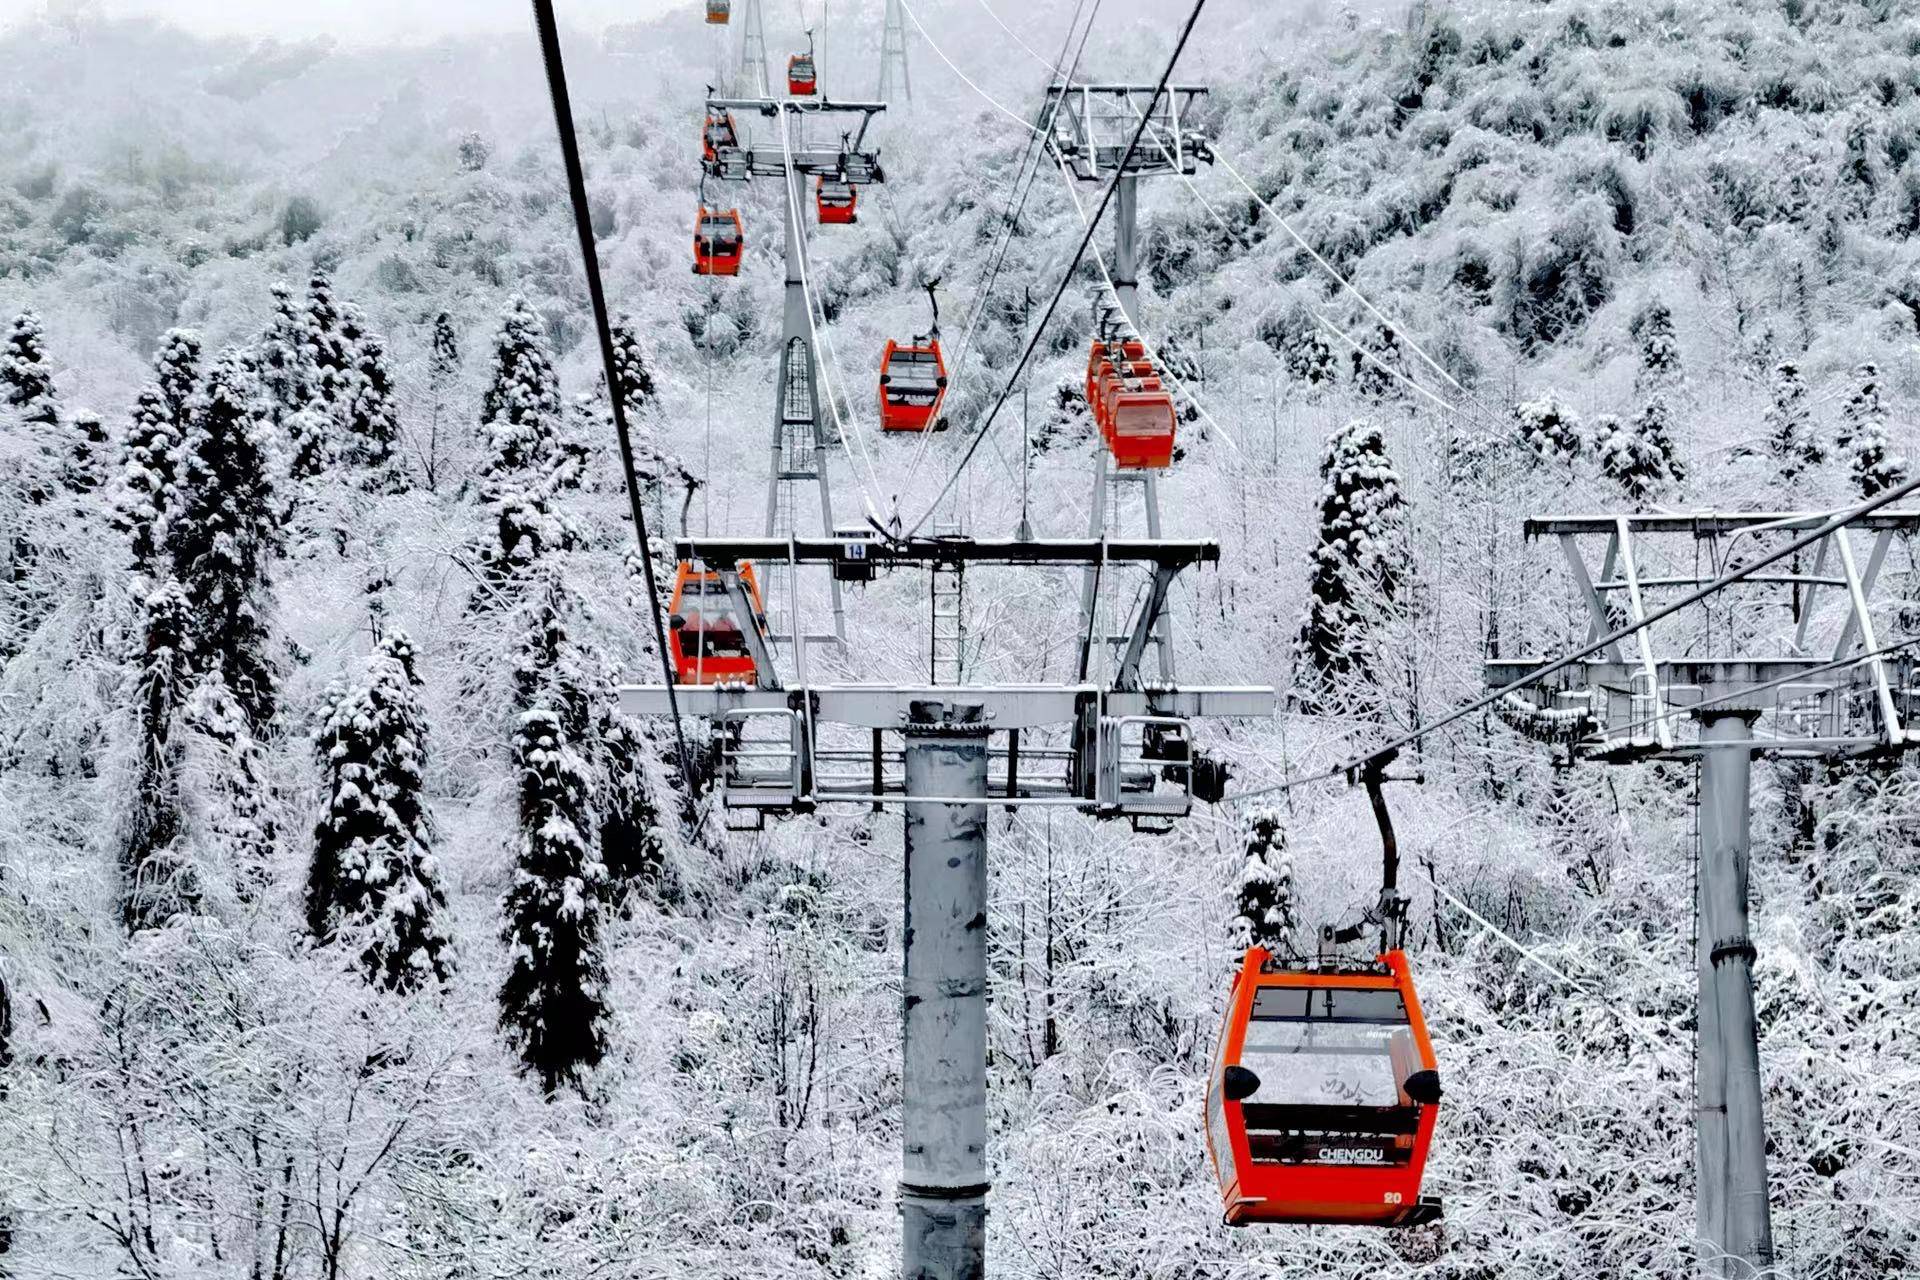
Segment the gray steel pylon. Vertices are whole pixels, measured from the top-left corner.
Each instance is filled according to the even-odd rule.
[[[803,178],[798,173],[788,175],[789,195],[784,204],[786,275],[782,334],[772,421],[771,453],[765,527],[768,536],[792,537],[803,532],[799,527],[800,487],[811,480],[818,488],[822,536],[832,537],[835,530],[827,462],[827,439],[820,429],[821,405],[818,367],[803,280],[805,247],[804,228],[796,222],[795,210],[805,208]],[[788,585],[770,564],[762,569],[771,630],[775,639],[790,638],[796,653],[807,640],[797,600],[786,600],[784,613],[777,612],[772,599]],[[840,580],[829,574],[834,637],[844,642],[846,635]]]
[[[896,65],[900,92],[908,103],[912,101],[910,74],[905,43],[903,18],[900,0],[887,0],[881,52],[879,83],[877,97],[880,101],[890,103],[894,101],[894,84]]]
[[[733,94],[743,97],[771,97],[761,0],[742,0],[740,58]]]

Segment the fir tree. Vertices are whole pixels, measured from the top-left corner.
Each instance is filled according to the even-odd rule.
[[[506,309],[495,345],[492,378],[482,398],[482,420],[490,452],[482,470],[483,488],[490,493],[534,475],[543,483],[553,460],[554,441],[561,409],[558,381],[546,352],[541,322],[523,298],[515,297]]]
[[[1771,403],[1765,417],[1769,449],[1777,463],[1779,477],[1790,484],[1806,470],[1821,465],[1826,459],[1826,450],[1812,424],[1807,385],[1797,363],[1783,360],[1774,367],[1771,383]]]
[[[1516,406],[1515,417],[1522,443],[1532,457],[1544,462],[1562,462],[1570,465],[1583,451],[1585,443],[1581,422],[1573,410],[1550,392],[1536,400],[1523,402]]]
[[[654,748],[644,727],[619,711],[617,698],[609,694],[597,700],[593,738],[598,748],[599,766],[596,770],[599,849],[602,862],[615,882],[645,887],[659,884],[665,864],[664,830],[644,765]],[[615,683],[607,678],[600,686],[610,691]]]
[[[69,493],[80,495],[92,493],[107,482],[111,444],[99,413],[80,408],[72,414],[66,433],[66,448],[62,457],[60,474],[62,485]]]
[[[1646,501],[1662,483],[1684,480],[1684,471],[1675,454],[1669,429],[1669,416],[1665,396],[1654,394],[1629,423],[1608,414],[1593,420],[1594,448],[1604,475],[1618,485],[1627,498],[1637,502]]]
[[[1402,373],[1402,355],[1398,340],[1392,330],[1383,325],[1378,325],[1363,349],[1352,350],[1350,356],[1354,386],[1360,394],[1375,403],[1399,396],[1403,385],[1396,375]]]
[[[364,682],[350,690],[336,683],[328,690],[315,748],[323,774],[324,811],[315,829],[306,900],[308,928],[317,940],[345,939],[357,948],[359,967],[369,982],[406,992],[449,977],[452,955],[442,921],[446,905],[433,852],[435,833],[425,798],[426,728],[412,646],[403,632],[389,630],[366,665]]]
[[[615,320],[612,330],[615,358],[615,370],[620,386],[624,409],[630,424],[642,415],[654,401],[656,389],[636,323],[630,315],[623,313]]]
[[[175,328],[165,334],[155,358],[155,384],[176,435],[184,437],[194,414],[199,388],[202,347],[201,340],[195,331]]]
[[[156,571],[156,557],[165,540],[167,519],[174,492],[176,459],[182,438],[162,392],[156,387],[145,388],[138,396],[132,419],[121,440],[113,500],[113,526],[128,535],[134,572],[152,579]]]
[[[1864,362],[1855,369],[1853,390],[1843,408],[1837,443],[1847,458],[1849,474],[1861,497],[1872,497],[1903,482],[1908,474],[1905,457],[1889,454],[1891,448],[1887,414],[1882,397],[1880,377],[1876,363]]]
[[[524,1065],[549,1096],[568,1084],[584,1093],[586,1075],[604,1055],[610,1014],[600,932],[606,869],[593,850],[588,771],[554,711],[543,707],[521,714],[514,745],[519,776],[519,831],[513,881],[503,901],[503,939],[509,951],[510,971],[499,992],[500,1024]]]
[[[1636,376],[1636,390],[1650,397],[1657,394],[1672,395],[1684,385],[1684,378],[1671,309],[1662,301],[1655,297],[1634,317],[1630,329],[1638,347],[1638,370]]]
[[[274,316],[261,340],[258,362],[261,385],[274,408],[277,419],[285,425],[313,399],[311,371],[308,364],[304,336],[304,322],[296,305],[291,287],[283,281],[276,281],[270,288],[275,303]]]
[[[176,717],[185,700],[192,662],[192,610],[187,593],[177,582],[162,581],[148,593],[143,603],[143,649],[132,676],[132,722],[138,750],[131,809],[118,842],[123,883],[122,918],[130,931],[157,926],[196,903],[199,894],[190,867],[181,855],[180,746],[174,735]]]
[[[1298,924],[1294,901],[1294,874],[1279,811],[1259,806],[1247,814],[1245,830],[1245,854],[1241,868],[1235,912],[1231,928],[1231,944],[1236,955],[1252,946],[1282,957],[1296,953],[1295,933]]]
[[[456,333],[449,313],[443,310],[436,314],[433,324],[429,370],[430,381],[437,392],[450,386],[459,368],[460,356]]]
[[[165,533],[173,574],[196,604],[194,658],[199,672],[217,673],[226,682],[256,733],[267,727],[275,711],[275,677],[268,655],[269,568],[279,548],[280,520],[270,461],[271,433],[254,415],[250,379],[231,353],[211,369],[199,409],[180,447],[177,468],[178,497]]]
[[[307,381],[304,401],[285,425],[293,449],[288,468],[293,479],[309,479],[325,471],[339,455],[340,437],[352,401],[354,376],[352,347],[343,329],[342,316],[334,299],[330,277],[317,269],[310,278],[308,297],[299,330],[299,364]]]
[[[51,427],[59,421],[58,404],[54,388],[52,367],[46,356],[41,324],[36,312],[24,311],[15,318],[0,349],[0,400],[18,409],[24,422]]]
[[[367,471],[360,483],[374,491],[397,492],[407,487],[396,449],[399,434],[397,409],[384,341],[379,335],[365,331],[363,319],[355,308],[347,307],[343,319],[343,332],[351,343],[352,373],[344,409],[348,460]]]
[[[1398,594],[1407,550],[1403,523],[1405,506],[1398,475],[1388,455],[1378,426],[1358,419],[1330,436],[1321,465],[1320,534],[1313,555],[1308,616],[1295,643],[1295,661],[1312,671],[1322,689],[1344,676],[1372,677],[1373,628],[1369,612],[1392,605]]]
[[[557,493],[581,489],[588,477],[593,441],[610,431],[608,415],[597,396],[585,392],[570,398],[565,417],[554,441],[551,475],[551,491]]]
[[[267,774],[264,751],[238,699],[222,678],[196,682],[187,701],[181,723],[191,732],[187,754],[198,783],[194,807],[200,832],[224,852],[242,902],[257,902],[269,886],[278,834],[271,803],[273,789]]]

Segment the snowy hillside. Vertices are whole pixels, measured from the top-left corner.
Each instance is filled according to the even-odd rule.
[[[0,1277],[881,1277],[900,1273],[902,816],[843,805],[739,834],[688,794],[670,725],[622,716],[612,686],[661,671],[534,34],[409,45],[213,40],[154,23],[29,17],[0,30]],[[1160,486],[1168,537],[1217,539],[1221,562],[1183,577],[1170,606],[1183,681],[1279,688],[1281,715],[1198,728],[1241,794],[1335,766],[1482,694],[1485,661],[1553,654],[1587,638],[1586,604],[1530,514],[1837,508],[1904,483],[1920,451],[1920,18],[1886,0],[1219,1],[1207,6],[1173,80],[1212,87],[1201,120],[1216,162],[1142,185],[1142,331],[1180,378],[1179,455]],[[1285,879],[1300,943],[1375,902],[1380,851],[1365,793],[1335,780],[1207,807],[1159,838],[1059,807],[990,810],[989,1237],[993,1274],[1026,1277],[1677,1277],[1695,1274],[1695,767],[1578,765],[1488,712],[1427,737],[1393,787],[1416,972],[1446,1091],[1426,1177],[1446,1220],[1414,1230],[1225,1226],[1201,1123],[1209,1062],[1251,909]],[[985,443],[943,493],[1013,368],[1099,197],[1025,149],[1076,5],[918,0],[906,32],[915,95],[873,126],[888,181],[862,191],[859,222],[811,232],[836,435],[828,458],[839,519],[1084,537],[1094,432],[1084,394],[1089,316],[1112,246],[1102,230]],[[1778,1276],[1819,1280],[1920,1273],[1920,942],[1920,770],[1898,760],[1756,765],[1752,925]],[[746,265],[732,281],[689,272],[704,88],[732,73],[729,35],[686,4],[662,19],[566,33],[568,71],[648,513],[661,536],[762,530],[783,283],[777,180],[706,188],[743,214]],[[968,579],[968,679],[1066,681],[1080,645],[1079,573],[989,568]],[[831,678],[925,681],[930,621],[925,581],[905,572],[849,593],[850,645],[817,658]],[[882,344],[925,329],[932,280],[954,369],[940,433],[882,436],[873,391]],[[769,56],[782,67],[813,19],[828,94],[866,98],[878,80],[883,0],[768,8]],[[1077,58],[1083,76],[1154,81],[1187,8],[1112,0]],[[1885,559],[1882,645],[1915,636],[1920,567],[1903,541]],[[1688,636],[1778,645],[1792,619],[1732,607]]]

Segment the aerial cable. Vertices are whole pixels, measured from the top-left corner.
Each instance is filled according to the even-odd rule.
[[[1001,19],[995,10],[984,0],[977,0],[981,8],[986,11],[996,24],[1026,52],[1045,67],[1050,73],[1057,74],[1062,70],[1058,65],[1049,62],[1029,45]]]
[[[902,9],[928,44],[942,61],[979,96],[1001,113],[1025,129],[1037,133],[1038,129],[1031,122],[1003,105],[961,70],[929,35],[907,0],[899,0]]]
[[[1431,723],[1398,736],[1386,744],[1333,767],[1227,797],[1225,803],[1242,803],[1263,795],[1284,792],[1303,785],[1335,779],[1367,766],[1372,760],[1417,743],[1468,716],[1491,707],[1510,693],[1534,684],[1602,650],[1634,636],[1675,613],[1717,593],[1802,550],[1850,524],[1920,490],[1920,474],[1850,509],[1836,512],[1819,525],[1773,551],[1737,569],[1730,570],[1630,623],[1538,666],[1509,683],[1459,707]]]
[[[965,470],[1029,362],[1088,249],[1098,224],[1112,200],[1120,180],[1146,129],[1147,121],[1144,116],[1136,127],[1111,179],[1104,188],[1100,202],[1088,222],[1074,253],[1039,322],[1032,332],[1019,360],[992,405],[981,419],[973,440],[925,515],[908,532],[909,536],[919,531]],[[1205,0],[1196,0],[1150,99],[1154,101],[1164,92],[1179,58],[1204,7]]]
[[[831,384],[826,375],[828,362],[816,358],[823,347],[819,326],[816,322],[804,236],[804,221],[798,198],[787,113],[780,111],[781,139],[784,157],[784,183],[789,215],[794,221],[803,304],[816,357],[815,372],[826,393],[827,403],[843,448],[853,469],[869,519],[878,525],[879,515],[872,494],[859,472],[859,462],[864,460],[875,491],[881,487],[864,439],[854,432],[853,439],[860,444],[861,457],[857,460]],[[830,360],[833,355],[830,344],[824,344]]]
[[[629,502],[672,719],[681,776],[695,798],[701,789],[693,770],[680,718],[673,670],[624,405],[624,389],[620,380],[568,92],[552,0],[531,0],[542,51],[577,235],[580,245]]]
[[[967,374],[974,336],[985,314],[1037,175],[1042,154],[1035,145],[1046,136],[1045,131],[1022,121],[1029,130],[1002,213],[991,262],[982,269],[974,294],[955,360],[952,389],[957,390]],[[1073,46],[1073,57],[1063,84],[1071,81],[1071,69],[1077,67],[1099,11],[1101,0],[1095,0],[1084,29],[1078,25],[1087,0],[1078,0],[1061,41],[1060,58],[1065,59],[1069,46]],[[922,435],[901,481],[902,491],[911,486],[927,454],[931,435]],[[915,27],[939,56],[950,65],[954,65],[915,17]],[[1046,130],[1051,128],[1051,119],[1043,102],[1041,117]],[[961,78],[985,98],[984,91],[962,74]],[[1078,44],[1074,44],[1075,29],[1081,31]],[[898,517],[898,494],[894,501]]]

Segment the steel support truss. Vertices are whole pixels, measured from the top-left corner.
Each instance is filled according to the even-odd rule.
[[[1620,763],[1656,758],[1694,758],[1700,762],[1698,877],[1697,1213],[1703,1273],[1726,1278],[1769,1274],[1774,1260],[1752,974],[1756,953],[1748,925],[1751,769],[1756,754],[1884,756],[1920,744],[1909,726],[1920,698],[1912,657],[1885,652],[1875,621],[1875,590],[1893,539],[1920,531],[1920,513],[1883,512],[1838,528],[1811,546],[1812,565],[1752,575],[1653,625],[1637,626],[1626,645],[1609,644],[1550,682],[1513,693],[1518,723],[1577,724],[1565,739],[1573,757]],[[1648,619],[1650,597],[1662,591],[1695,589],[1724,575],[1769,538],[1792,537],[1826,524],[1827,513],[1705,513],[1693,515],[1603,515],[1529,520],[1526,536],[1556,538],[1587,612],[1587,644]],[[1485,678],[1493,689],[1515,685],[1540,664],[1534,660],[1489,661]],[[1669,565],[1693,563],[1691,573],[1655,568],[1660,558]],[[1771,604],[1751,598],[1754,589],[1777,597]],[[1602,539],[1597,567],[1588,555]]]

